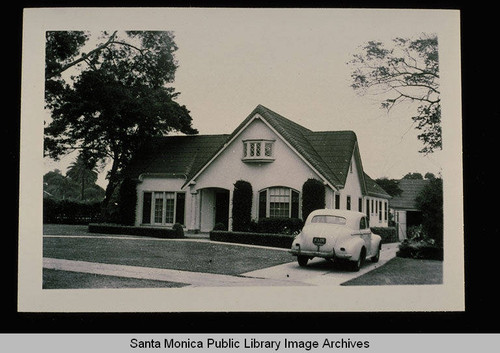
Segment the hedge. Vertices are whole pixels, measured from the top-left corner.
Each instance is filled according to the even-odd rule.
[[[101,202],[95,202],[91,203],[66,200],[56,200],[48,198],[43,198],[43,220],[44,224],[52,223],[59,224],[88,224],[92,222],[101,222]]]
[[[290,235],[295,233],[296,234],[302,230],[304,223],[301,219],[297,218],[263,218],[257,222],[252,225],[251,231],[257,233],[279,234],[283,234]]]
[[[184,238],[184,233],[183,229],[181,225],[176,224],[171,228],[143,227],[127,226],[114,224],[92,223],[88,227],[88,231],[91,233],[118,234],[122,234],[131,235],[153,237],[158,238],[173,239]]]
[[[396,243],[400,241],[399,240],[397,232],[395,227],[372,227],[370,228],[372,232],[373,233],[379,235],[382,239],[382,244],[392,243]]]
[[[215,241],[236,243],[258,245],[281,248],[290,248],[294,239],[294,235],[280,234],[261,233],[247,232],[235,232],[214,230],[210,232],[210,240]]]

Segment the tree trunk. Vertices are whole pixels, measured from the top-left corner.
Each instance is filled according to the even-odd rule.
[[[105,197],[101,205],[101,213],[104,221],[109,221],[109,203],[112,197],[114,191],[118,182],[117,177],[118,164],[115,157],[113,160],[112,167],[109,173],[109,178],[107,186],[105,192]]]

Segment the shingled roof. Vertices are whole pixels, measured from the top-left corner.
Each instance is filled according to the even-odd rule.
[[[313,167],[334,187],[343,187],[347,178],[351,157],[354,153],[358,167],[362,190],[365,195],[388,197],[390,196],[362,171],[362,166],[355,133],[351,131],[334,131],[314,132],[259,104],[238,127],[229,135],[200,135],[163,137],[155,138],[139,152],[127,171],[128,177],[137,178],[142,174],[157,175],[171,175],[185,178],[187,182],[195,177],[221,150],[227,144],[242,131],[247,124],[258,114]]]
[[[200,135],[174,136],[154,137],[140,149],[131,162],[125,173],[126,176],[135,179],[139,178],[142,175],[160,175],[183,178],[187,180],[191,179],[198,170],[224,145],[229,135]]]
[[[411,210],[418,210],[415,204],[415,200],[418,195],[423,188],[429,183],[429,180],[415,179],[402,179],[398,181],[398,185],[402,192],[399,196],[394,196],[390,201],[390,207],[393,208]]]

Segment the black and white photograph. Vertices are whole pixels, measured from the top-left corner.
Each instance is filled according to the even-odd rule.
[[[35,312],[389,312],[464,311],[464,289],[460,58],[460,12],[456,10],[410,9],[160,8],[44,8],[24,10],[19,215],[19,311]]]

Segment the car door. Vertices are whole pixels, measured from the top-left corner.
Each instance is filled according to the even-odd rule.
[[[360,235],[363,240],[364,240],[366,251],[367,249],[366,254],[367,256],[371,256],[372,252],[371,245],[371,231],[368,223],[368,219],[365,217],[361,217],[360,222]]]

